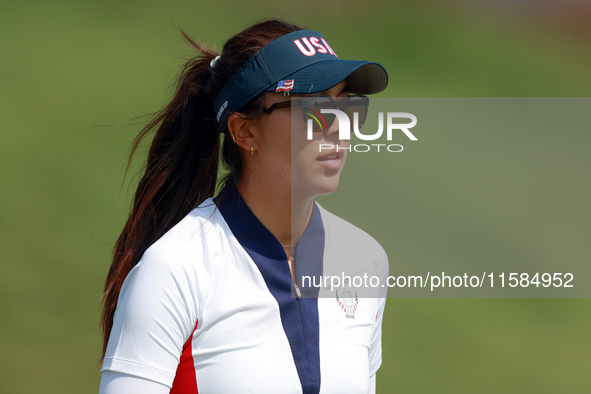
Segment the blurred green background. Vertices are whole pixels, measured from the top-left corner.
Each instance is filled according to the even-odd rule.
[[[1,262],[0,267],[0,380],[4,393],[97,393],[100,376],[100,335],[98,324],[102,287],[109,265],[110,252],[127,214],[135,174],[142,164],[136,160],[124,184],[123,180],[130,143],[141,127],[135,118],[156,111],[170,97],[172,83],[184,60],[192,55],[178,33],[180,27],[194,37],[221,48],[225,40],[262,17],[281,17],[322,32],[342,58],[379,60],[390,72],[390,84],[384,96],[588,96],[591,89],[591,46],[588,8],[574,8],[572,1],[553,9],[549,0],[544,7],[531,6],[527,1],[514,8],[509,3],[432,1],[352,1],[164,2],[59,0],[53,1],[0,2],[0,172],[2,183],[0,195]],[[383,363],[378,375],[379,393],[524,393],[589,393],[591,362],[591,302],[579,299],[389,299],[384,325]],[[341,215],[374,235],[382,243],[394,264],[397,252],[407,244],[401,223],[391,222],[390,233],[372,231],[370,223],[357,223],[355,211],[347,207],[351,215]],[[322,200],[329,210],[346,212],[337,198]]]

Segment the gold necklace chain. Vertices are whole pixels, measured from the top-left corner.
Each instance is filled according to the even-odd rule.
[[[290,256],[288,256],[288,259],[293,262],[295,259],[294,254],[296,254],[292,251],[290,251]],[[281,245],[284,247],[289,248],[293,248],[293,245]]]
[[[282,245],[283,247],[290,248],[290,256],[288,256],[288,258],[290,262],[294,262],[295,260],[294,253],[291,248],[293,248],[293,245]],[[299,287],[294,281],[294,286],[296,293],[297,298],[301,297],[301,292]],[[295,265],[294,268],[295,270]]]

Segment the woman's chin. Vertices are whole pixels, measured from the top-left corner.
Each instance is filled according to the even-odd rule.
[[[304,185],[296,183],[292,184],[292,196],[298,195],[302,197],[314,197],[320,195],[325,195],[333,193],[337,189],[339,182],[339,174],[335,174],[334,176],[330,177],[322,177],[322,179],[317,179],[309,181]]]

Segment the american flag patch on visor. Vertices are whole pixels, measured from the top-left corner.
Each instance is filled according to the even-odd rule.
[[[292,80],[283,80],[278,82],[277,85],[275,93],[276,92],[288,92],[293,89],[294,82],[293,78]]]

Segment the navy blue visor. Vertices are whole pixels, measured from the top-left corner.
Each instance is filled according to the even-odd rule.
[[[256,53],[231,77],[215,100],[214,107],[218,124],[221,132],[226,132],[228,118],[232,113],[237,112],[263,92],[282,92],[286,94],[314,94],[326,91],[345,80],[351,93],[360,94],[374,94],[384,90],[388,82],[388,75],[383,66],[374,62],[339,59],[322,35],[316,31],[300,30],[285,35],[271,42]]]

